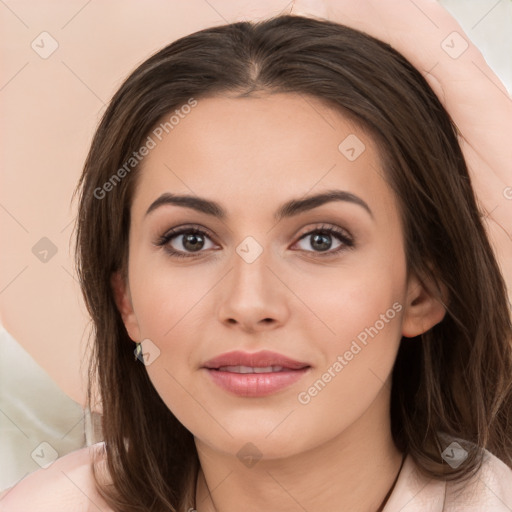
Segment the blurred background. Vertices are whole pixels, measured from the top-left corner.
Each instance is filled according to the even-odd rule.
[[[75,206],[71,199],[93,132],[111,96],[129,72],[152,53],[177,38],[205,27],[224,23],[226,2],[178,1],[57,1],[0,0],[0,58],[3,65],[0,77],[0,110],[3,123],[1,150],[0,224],[1,228],[0,277],[0,491],[13,485],[30,472],[49,465],[55,458],[100,440],[99,413],[88,411],[84,404],[87,367],[86,349],[89,335],[89,324],[74,271],[72,243]],[[441,4],[452,14],[511,93],[512,87],[512,0],[440,0]],[[237,9],[251,11],[252,5],[248,0],[237,3]],[[275,8],[276,4],[287,6],[288,2],[266,2]]]

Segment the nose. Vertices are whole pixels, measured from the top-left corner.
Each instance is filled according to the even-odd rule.
[[[285,324],[290,313],[287,298],[290,293],[277,272],[271,268],[270,253],[266,248],[254,261],[249,262],[235,252],[233,259],[233,266],[223,281],[219,300],[218,313],[218,319],[228,327],[237,327],[246,332],[254,332],[275,329]]]

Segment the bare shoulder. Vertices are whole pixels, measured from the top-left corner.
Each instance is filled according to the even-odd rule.
[[[77,450],[58,459],[46,469],[40,469],[28,475],[15,485],[0,494],[0,512],[25,512],[29,510],[33,512],[87,512],[91,511],[112,512],[98,493],[95,486],[91,465],[95,456],[100,463],[105,462],[104,443],[100,443]]]

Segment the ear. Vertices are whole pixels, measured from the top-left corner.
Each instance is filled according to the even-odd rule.
[[[427,331],[435,325],[442,321],[446,312],[445,306],[442,304],[447,302],[447,291],[445,286],[441,284],[441,289],[437,294],[435,291],[438,287],[432,279],[426,282],[422,281],[415,275],[411,274],[408,280],[407,289],[407,296],[404,314],[402,320],[402,335],[405,337],[415,337]]]
[[[137,319],[133,307],[129,286],[127,279],[123,277],[120,271],[112,273],[111,280],[111,284],[116,304],[121,316],[129,337],[134,341],[140,341],[140,331]]]

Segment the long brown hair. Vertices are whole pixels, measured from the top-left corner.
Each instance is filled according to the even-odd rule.
[[[76,245],[77,270],[94,329],[88,398],[92,409],[93,384],[98,387],[102,408],[102,430],[106,446],[108,469],[113,485],[97,482],[99,491],[116,511],[180,511],[194,506],[194,487],[199,464],[193,437],[166,406],[154,388],[143,365],[134,361],[133,342],[128,336],[114,300],[110,279],[114,271],[126,271],[131,203],[139,165],[125,167],[159,122],[192,100],[227,94],[242,98],[260,93],[293,93],[320,99],[371,132],[378,146],[386,178],[395,191],[403,223],[408,270],[426,282],[429,278],[447,291],[445,319],[424,334],[413,339],[402,339],[393,372],[390,412],[393,438],[399,450],[410,455],[423,472],[435,478],[463,480],[480,469],[485,448],[512,467],[512,330],[505,285],[487,237],[458,140],[455,125],[419,71],[389,45],[356,30],[332,22],[285,15],[255,23],[241,22],[202,30],[175,41],[142,63],[126,80],[111,101],[96,132],[76,192],[80,193]],[[441,455],[447,444],[445,437],[461,440],[469,456],[457,469],[445,463]]]

